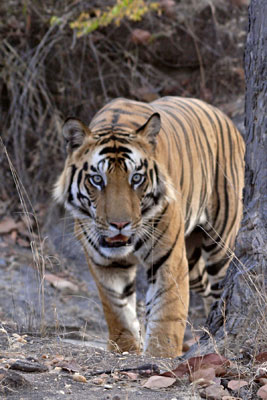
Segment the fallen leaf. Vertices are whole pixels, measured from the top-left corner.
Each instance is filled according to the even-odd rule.
[[[194,372],[190,375],[190,381],[201,386],[208,385],[212,384],[214,382],[212,382],[215,377],[215,369],[213,368],[207,368],[203,369],[201,368]]]
[[[61,291],[63,291],[69,293],[75,293],[79,292],[79,287],[66,279],[59,277],[53,274],[45,274],[45,280],[47,280],[52,286]]]
[[[258,362],[256,363],[260,363],[267,362],[267,352],[261,352],[263,353],[259,353],[255,358],[255,360]]]
[[[229,389],[236,391],[240,389],[242,387],[248,385],[248,382],[244,380],[232,380],[230,381],[229,381],[227,386],[228,386]]]
[[[257,396],[258,396],[262,399],[266,400],[267,398],[267,384],[263,386],[257,391]]]
[[[123,371],[119,374],[126,376],[131,380],[137,380],[139,376],[137,373],[131,372]]]
[[[203,389],[201,389],[200,393],[201,397],[203,397],[208,400],[221,400],[223,396],[229,396],[229,392],[222,387],[224,386],[213,384],[215,385],[208,386],[207,388]]]
[[[0,234],[6,234],[11,232],[12,231],[17,229],[17,224],[13,218],[9,217],[4,217],[0,222]]]
[[[176,378],[172,378],[163,376],[158,376],[154,375],[156,376],[151,376],[142,386],[146,388],[152,389],[156,389],[168,387],[172,385],[176,380]]]
[[[61,361],[57,363],[57,366],[60,367],[64,370],[66,370],[70,372],[79,372],[81,368],[79,364],[74,360],[70,360],[72,361]]]
[[[172,377],[176,376],[177,377],[181,377],[187,373],[191,373],[191,374],[201,368],[208,368],[210,367],[215,369],[216,376],[221,376],[221,373],[226,370],[221,368],[230,365],[230,361],[224,357],[215,353],[211,353],[206,355],[202,356],[193,357],[182,363],[175,369],[169,372],[162,373],[161,376]]]
[[[57,364],[62,361],[64,360],[64,356],[62,355],[56,354],[54,358],[51,360],[50,364],[52,365]]]

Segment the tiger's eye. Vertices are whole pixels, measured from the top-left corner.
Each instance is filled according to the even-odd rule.
[[[90,178],[90,180],[93,185],[97,185],[100,186],[103,182],[103,178],[99,175],[93,175],[91,176],[90,176],[89,180]]]
[[[132,183],[135,184],[141,183],[141,182],[143,179],[143,175],[138,173],[135,173],[132,177]]]

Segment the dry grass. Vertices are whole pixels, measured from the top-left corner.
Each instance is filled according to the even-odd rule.
[[[0,76],[0,90],[2,94],[2,137],[11,159],[33,203],[47,200],[50,195],[52,184],[64,158],[64,148],[61,132],[62,121],[68,116],[74,115],[88,122],[94,114],[107,100],[120,96],[144,100],[149,100],[166,95],[180,95],[201,97],[214,103],[222,100],[222,94],[226,98],[243,90],[242,71],[242,53],[244,37],[245,11],[219,0],[211,2],[204,0],[180,1],[175,7],[175,17],[170,17],[164,13],[160,16],[155,13],[147,15],[141,23],[123,21],[119,28],[111,25],[79,40],[68,24],[83,11],[93,12],[94,8],[104,7],[102,1],[87,2],[83,0],[75,2],[52,1],[46,2],[26,2],[22,4],[16,0],[1,2],[0,47],[1,63],[4,67]],[[18,203],[15,186],[5,156],[1,153],[0,161],[3,166],[0,192],[9,202],[9,211],[16,209]],[[130,38],[134,28],[142,28],[152,33],[152,40],[150,44],[135,45]],[[50,26],[50,18],[55,15],[62,18],[63,22],[60,26]]]

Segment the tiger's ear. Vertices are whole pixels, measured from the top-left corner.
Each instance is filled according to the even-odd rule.
[[[63,135],[66,141],[67,145],[67,149],[70,154],[77,148],[81,146],[83,142],[85,137],[90,134],[89,127],[88,129],[84,123],[78,119],[74,118],[71,117],[66,119],[63,126]]]
[[[154,148],[156,144],[156,138],[159,132],[161,127],[161,123],[160,114],[158,113],[153,113],[149,118],[144,125],[137,129],[136,133],[140,135],[141,134]]]

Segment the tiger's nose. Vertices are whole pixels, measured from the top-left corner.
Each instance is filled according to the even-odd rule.
[[[131,223],[129,222],[118,222],[112,221],[114,222],[110,222],[110,225],[118,229],[122,229]]]

